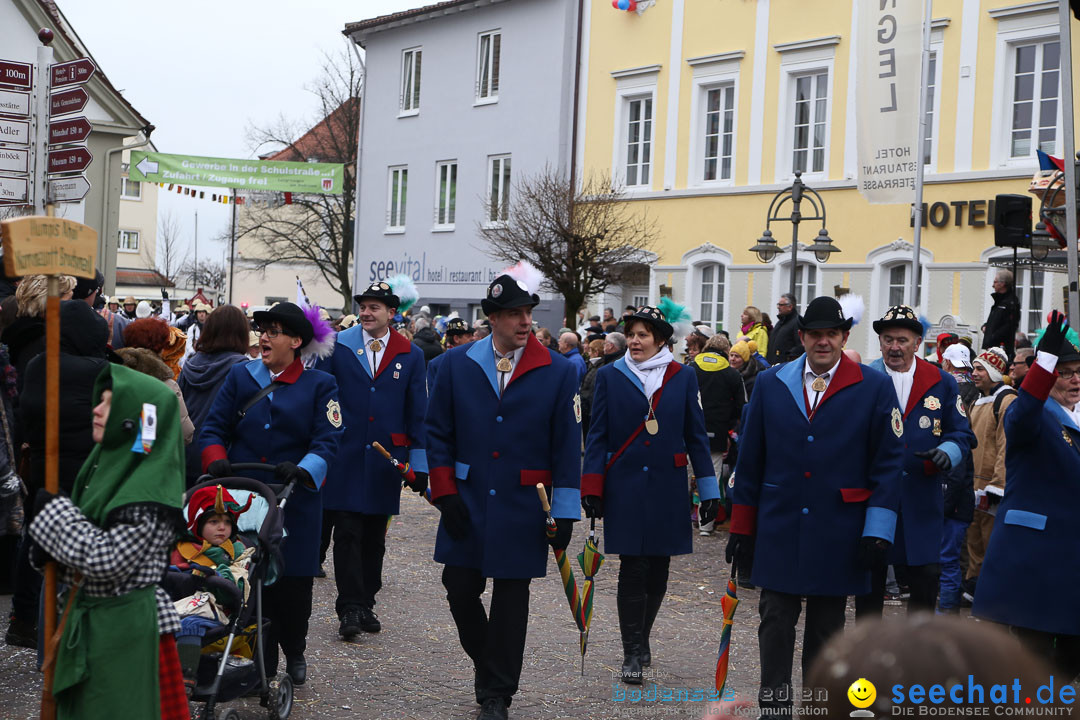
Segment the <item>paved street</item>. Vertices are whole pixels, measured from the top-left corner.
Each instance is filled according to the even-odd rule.
[[[403,495],[403,515],[396,517],[388,535],[385,580],[377,609],[384,631],[347,644],[337,639],[333,579],[317,580],[308,655],[309,681],[299,692],[292,717],[301,720],[340,718],[444,719],[473,718],[478,710],[472,698],[472,665],[461,649],[439,579],[441,566],[431,561],[437,511],[412,494]],[[611,678],[622,662],[614,597],[619,559],[612,557],[597,575],[596,608],[585,667],[585,677],[581,677],[577,633],[552,559],[547,577],[533,582],[529,633],[521,689],[511,708],[511,718],[701,718],[704,702],[634,702],[613,700],[613,688],[626,688]],[[668,594],[653,632],[653,680],[660,689],[712,689],[720,624],[720,602],[726,581],[723,557],[726,533],[695,540],[695,554],[673,559]],[[5,720],[36,718],[41,678],[33,669],[33,652],[0,645],[0,716]],[[739,697],[754,698],[758,671],[756,628],[757,591],[739,591],[742,602],[736,615],[729,686]],[[235,704],[244,719],[265,717],[266,712],[251,700]],[[578,525],[570,548],[581,548],[583,523]],[[6,617],[11,597],[3,597],[0,603]]]

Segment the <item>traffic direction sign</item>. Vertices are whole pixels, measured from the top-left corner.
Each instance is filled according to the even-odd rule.
[[[86,106],[89,97],[84,89],[77,87],[72,89],[50,94],[50,117],[81,111]]]
[[[28,121],[0,119],[0,143],[25,144],[30,144],[30,124]]]
[[[12,115],[19,117],[29,117],[30,113],[30,94],[27,92],[0,89],[0,114]]]
[[[54,88],[85,83],[93,76],[97,68],[93,61],[87,57],[50,66],[52,81],[51,86]]]
[[[29,169],[29,149],[23,149],[4,147],[0,147],[0,172],[19,173],[26,173]]]
[[[75,147],[53,150],[48,153],[47,173],[56,173],[79,172],[87,168],[93,158],[92,154],[84,147]]]
[[[30,64],[4,60],[0,60],[0,85],[6,85],[28,89],[32,87],[32,67]]]
[[[55,179],[47,181],[47,202],[76,202],[82,200],[88,192],[91,186],[83,175]]]
[[[0,205],[24,204],[27,202],[28,182],[27,178],[11,177],[0,176]]]
[[[73,118],[49,122],[49,144],[62,144],[83,142],[88,136],[92,129],[91,125],[85,117],[81,116]]]

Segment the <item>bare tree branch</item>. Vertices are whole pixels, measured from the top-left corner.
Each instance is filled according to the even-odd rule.
[[[185,274],[182,267],[189,262],[187,251],[181,241],[181,230],[179,222],[171,210],[167,210],[160,215],[157,238],[156,257],[149,257],[149,249],[144,245],[141,251],[148,265],[153,268],[158,275],[175,286],[180,278]]]

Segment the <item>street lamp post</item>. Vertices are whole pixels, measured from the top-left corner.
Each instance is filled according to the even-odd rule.
[[[756,254],[761,263],[770,263],[778,252],[777,243],[771,232],[771,223],[775,221],[791,222],[793,227],[790,280],[790,294],[797,299],[796,288],[796,278],[798,247],[798,234],[799,226],[802,221],[821,221],[821,228],[814,243],[807,248],[822,263],[827,262],[830,255],[840,250],[833,245],[825,227],[826,215],[824,201],[815,190],[806,186],[801,179],[801,172],[797,171],[792,185],[776,194],[769,205],[766,228],[762,236],[750,250]],[[803,215],[801,205],[804,200],[813,207],[813,215]],[[789,216],[781,216],[780,211],[789,200],[791,204],[791,210]]]

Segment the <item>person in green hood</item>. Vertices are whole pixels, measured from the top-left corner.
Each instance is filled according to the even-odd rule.
[[[176,396],[161,381],[117,364],[104,367],[94,385],[93,449],[79,472],[70,498],[40,490],[34,501],[38,510],[28,532],[35,544],[30,556],[38,568],[49,558],[59,563],[59,581],[68,588],[61,598],[59,608],[71,603],[56,653],[53,690],[60,720],[126,717],[176,720],[189,718],[174,637],[181,624],[169,598],[157,584],[168,564],[169,553],[182,522],[181,506],[184,487],[184,449]]]

